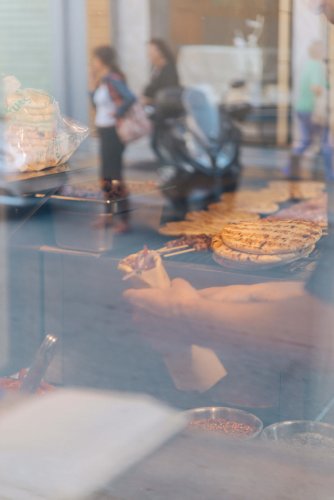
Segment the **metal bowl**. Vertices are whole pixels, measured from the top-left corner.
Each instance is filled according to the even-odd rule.
[[[209,407],[205,408],[200,408],[187,411],[186,414],[189,421],[188,430],[193,431],[213,432],[218,433],[224,438],[242,440],[250,440],[255,438],[260,435],[263,429],[263,424],[261,420],[253,414],[237,409],[222,407]]]
[[[334,452],[334,426],[329,424],[313,421],[286,421],[284,422],[274,424],[264,429],[261,438],[267,441],[273,441],[285,443],[298,446],[311,446],[315,448],[330,449]]]

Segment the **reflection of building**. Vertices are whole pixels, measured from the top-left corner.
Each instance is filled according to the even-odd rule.
[[[221,72],[222,89],[230,79],[235,79],[238,65],[233,70],[227,59],[232,55],[233,38],[237,30],[250,34],[245,22],[247,18],[254,19],[259,13],[265,17],[265,27],[255,56],[259,70],[264,101],[273,101],[279,106],[277,138],[280,143],[285,143],[288,133],[288,110],[291,82],[291,68],[296,79],[308,43],[318,36],[321,24],[313,14],[308,13],[304,0],[255,0],[251,3],[240,0],[116,0],[37,0],[30,2],[24,0],[2,0],[0,6],[0,50],[1,72],[16,74],[26,86],[45,88],[54,94],[67,114],[87,122],[89,115],[89,105],[87,97],[89,55],[94,47],[103,43],[113,43],[118,50],[122,66],[127,74],[132,88],[139,93],[149,75],[149,69],[146,53],[146,43],[153,35],[165,38],[176,50],[182,46],[200,46],[215,47],[222,55],[221,61],[213,64],[219,67],[213,68],[216,80]],[[240,54],[239,59],[248,56]],[[205,71],[203,60],[200,64]],[[293,27],[293,37],[289,36]]]
[[[1,72],[7,74],[15,74],[25,86],[45,89],[53,93],[67,114],[87,123],[89,106],[87,98],[89,50],[94,46],[103,43],[110,43],[111,33],[110,0],[34,0],[30,2],[23,0],[2,0],[0,4],[0,50]]]
[[[50,89],[51,85],[51,61],[50,54],[52,41],[51,22],[51,16],[49,2],[45,0],[34,0],[32,3],[25,0],[2,0],[0,3],[0,73],[14,73],[29,86],[38,86]]]

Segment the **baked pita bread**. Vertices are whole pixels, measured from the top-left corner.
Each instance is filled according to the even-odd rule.
[[[264,190],[256,191],[243,190],[236,193],[228,193],[223,195],[220,203],[209,206],[209,210],[213,209],[223,211],[243,211],[251,213],[267,215],[277,212],[280,206],[273,200],[272,194]]]
[[[263,255],[240,252],[232,249],[225,245],[221,236],[217,236],[213,238],[212,245],[212,249],[215,255],[221,258],[241,264],[248,263],[259,265],[276,265],[287,264],[308,256],[312,253],[315,247],[314,245],[297,252],[285,254],[267,255]]]
[[[305,258],[309,257],[313,252],[315,247],[313,247],[301,254],[295,254],[294,257],[290,259],[266,262],[265,260],[258,261],[248,260],[232,259],[226,256],[215,253],[213,254],[213,258],[216,263],[226,268],[236,270],[244,271],[248,271],[255,270],[253,271],[265,270],[288,265]]]
[[[272,217],[275,219],[302,220],[314,222],[321,226],[323,230],[326,230],[328,226],[327,203],[327,196],[324,192],[321,196],[312,199],[297,203],[287,208],[280,211]]]
[[[172,222],[168,223],[159,229],[160,234],[167,236],[180,236],[184,235],[189,236],[194,236],[204,234],[209,235],[213,235],[221,232],[225,224],[232,222],[237,222],[245,220],[251,221],[255,221],[259,219],[259,216],[255,214],[248,214],[244,212],[233,212],[219,213],[213,212],[202,211],[198,212],[192,212],[187,215],[188,220],[177,222]]]
[[[325,188],[325,184],[323,182],[311,181],[271,181],[268,186],[268,190],[272,192],[274,197],[276,192],[278,196],[285,196],[289,197],[285,201],[292,199],[299,199],[301,200],[314,198],[318,196],[323,192]]]
[[[225,225],[222,234],[222,241],[230,248],[240,252],[261,255],[289,254],[293,253],[300,252],[315,245],[322,235],[322,230],[320,226],[310,221],[282,220],[262,220],[255,222],[250,222],[234,223]]]

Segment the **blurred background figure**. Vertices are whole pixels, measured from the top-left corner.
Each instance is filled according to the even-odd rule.
[[[143,95],[144,102],[147,104],[152,104],[160,91],[169,88],[177,87],[180,85],[175,58],[172,51],[162,39],[154,38],[148,43],[148,55],[152,70],[151,71],[151,79],[150,81],[144,90]]]
[[[151,141],[151,147],[156,157],[160,158],[158,143],[158,136],[164,128],[164,113],[158,103],[158,97],[161,97],[164,92],[171,90],[171,95],[181,104],[180,83],[175,57],[171,49],[165,41],[157,38],[152,38],[148,45],[148,57],[151,68],[151,72],[150,81],[144,89],[142,97],[142,101],[146,108],[147,112],[151,119],[153,124],[153,131]],[[167,99],[168,106],[172,105],[170,99]]]
[[[128,216],[129,212],[126,199],[126,189],[123,180],[123,157],[125,146],[120,139],[117,130],[117,121],[121,119],[136,101],[134,94],[128,89],[125,76],[119,67],[114,49],[109,46],[101,46],[94,49],[91,67],[91,93],[92,101],[96,111],[95,122],[100,142],[100,156],[101,162],[100,175],[103,189],[107,195],[116,189],[118,193],[124,200],[120,208],[121,220],[114,227],[114,231],[119,233],[126,232],[129,228]]]
[[[296,110],[299,128],[300,143],[293,150],[290,164],[288,170],[289,177],[299,177],[299,166],[300,158],[309,148],[315,144],[316,139],[321,139],[321,151],[323,151],[326,143],[328,134],[326,129],[328,128],[327,105],[327,88],[326,67],[324,62],[325,54],[325,49],[323,44],[319,39],[310,44],[308,58],[303,65],[300,81],[296,106]]]

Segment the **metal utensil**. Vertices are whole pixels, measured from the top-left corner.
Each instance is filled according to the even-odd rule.
[[[24,378],[21,387],[20,391],[22,392],[31,394],[36,392],[38,389],[42,380],[43,379],[48,368],[55,355],[55,349],[58,339],[55,335],[48,334],[39,348],[36,354],[32,364],[28,372]]]

